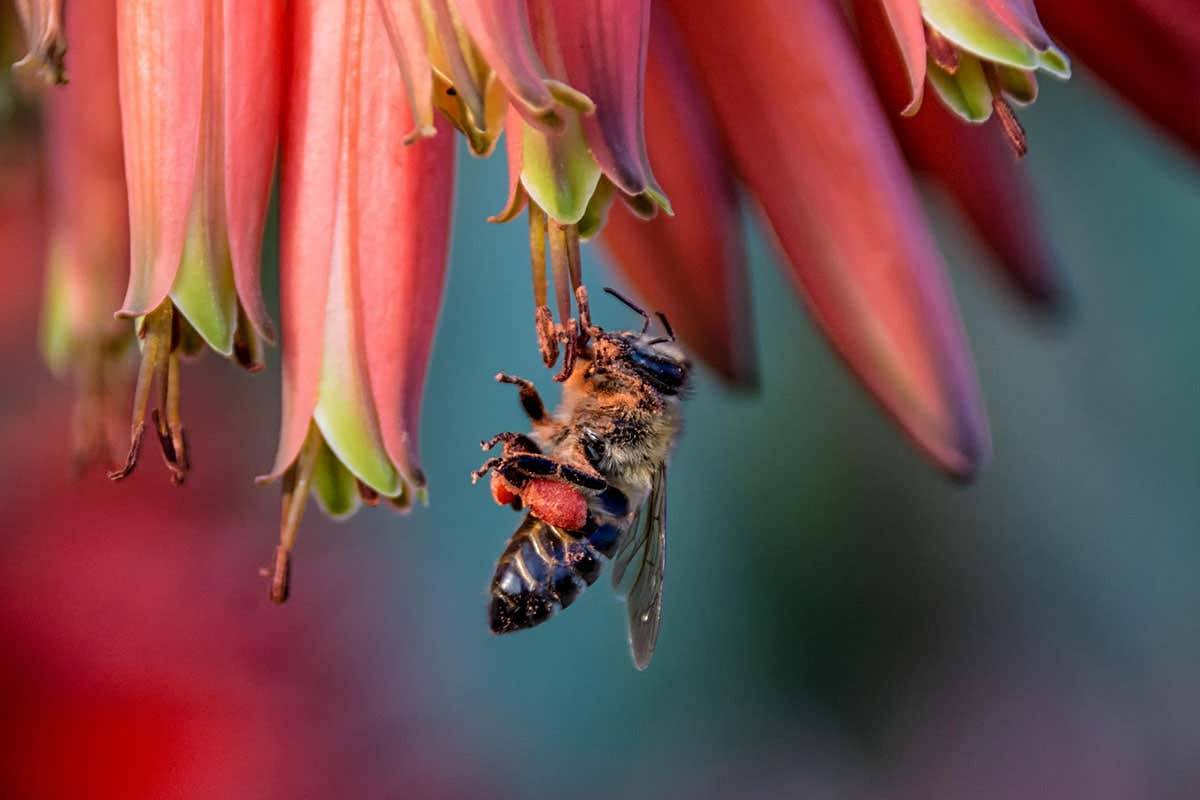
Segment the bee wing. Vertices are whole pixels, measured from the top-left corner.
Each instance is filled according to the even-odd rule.
[[[625,598],[627,605],[630,644],[635,665],[640,671],[648,666],[655,648],[661,623],[662,595],[665,562],[666,498],[666,466],[662,465],[656,473],[648,499],[641,511],[639,522],[623,544],[615,560],[613,575],[613,586],[619,593],[629,567],[634,566],[632,582]]]

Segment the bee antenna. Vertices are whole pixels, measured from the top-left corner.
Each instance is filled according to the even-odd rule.
[[[624,304],[642,317],[644,321],[642,332],[643,334],[647,330],[650,324],[650,318],[646,311],[618,292],[610,287],[604,287],[603,291],[609,294]]]
[[[658,311],[656,315],[662,324],[671,341],[676,341],[676,336],[664,312]]]

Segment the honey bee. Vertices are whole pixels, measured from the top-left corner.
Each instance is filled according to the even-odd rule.
[[[503,432],[482,443],[484,451],[503,444],[502,454],[485,462],[472,476],[474,481],[490,473],[494,500],[528,512],[500,556],[490,587],[489,619],[492,632],[500,634],[536,626],[570,604],[601,575],[604,559],[614,560],[613,585],[627,601],[630,648],[638,670],[648,666],[660,629],[665,550],[667,461],[682,425],[681,402],[691,369],[664,315],[657,315],[667,336],[650,336],[650,315],[611,289],[605,290],[644,317],[642,331],[608,332],[590,323],[584,302],[580,304],[583,335],[573,370],[563,385],[562,403],[555,413],[548,413],[536,388],[529,381],[501,373],[496,381],[517,386],[521,405],[533,425],[530,433]]]

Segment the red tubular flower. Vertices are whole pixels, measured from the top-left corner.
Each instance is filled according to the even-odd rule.
[[[121,315],[142,318],[143,362],[135,404],[132,445],[127,465],[112,477],[124,477],[135,465],[151,384],[156,374],[167,390],[157,427],[175,482],[181,482],[187,463],[178,411],[178,352],[206,345],[254,370],[260,366],[257,337],[273,337],[259,286],[259,256],[277,139],[281,60],[281,4],[229,0],[118,0],[118,41],[132,248],[130,281]]]
[[[292,69],[286,103],[281,176],[281,305],[283,317],[283,405],[279,448],[270,478],[284,476],[285,503],[271,597],[280,603],[287,598],[290,553],[309,490],[334,517],[352,514],[361,497],[372,503],[382,496],[405,508],[426,484],[416,455],[420,398],[442,291],[449,232],[454,156],[452,139],[444,134],[405,145],[401,132],[414,128],[406,86],[373,0],[328,3],[323,0],[296,0],[290,7]]]
[[[910,163],[918,170],[928,174],[951,194],[966,216],[997,257],[1007,278],[1033,303],[1049,307],[1058,304],[1064,297],[1063,281],[1052,252],[1041,231],[1035,201],[1020,168],[1014,165],[1009,149],[995,128],[962,125],[960,120],[939,103],[927,103],[913,117],[892,117],[892,128]],[[855,0],[854,9],[862,45],[860,49],[880,92],[885,108],[900,108],[913,89],[898,66],[896,47],[884,9],[905,3],[884,3],[882,8],[878,0]],[[906,61],[910,58],[901,51],[900,58]]]
[[[721,0],[707,4],[704,15],[691,14],[683,0],[669,3],[709,92],[738,171],[757,198],[786,255],[794,281],[840,354],[919,446],[950,472],[968,477],[987,457],[991,443],[963,331],[937,254],[907,175],[837,9],[827,2],[792,3],[781,0]],[[748,81],[745,76],[769,76],[771,81]]]
[[[1174,0],[1107,0],[1103,3],[1086,0],[1039,0],[1039,7],[1047,22],[1068,48],[1151,119],[1196,151],[1200,152],[1200,17],[1195,4]]]
[[[115,7],[108,3],[82,3],[73,7],[66,28],[73,41],[72,63],[82,79],[47,94],[44,117],[47,157],[49,236],[46,271],[46,294],[42,325],[43,353],[53,372],[72,381],[77,396],[73,426],[73,464],[78,470],[94,459],[116,464],[122,456],[114,423],[115,403],[124,402],[128,345],[132,339],[128,324],[115,320],[112,312],[120,301],[128,268],[128,230],[117,83]]]
[[[675,216],[659,215],[647,222],[621,204],[612,210],[599,240],[650,307],[666,312],[684,343],[729,382],[746,384],[756,380],[748,283],[741,243],[740,213],[730,158],[670,15],[660,11],[653,16],[650,55],[646,77],[646,132],[650,157],[674,199]]]

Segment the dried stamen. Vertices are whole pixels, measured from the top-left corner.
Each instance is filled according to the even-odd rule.
[[[188,466],[186,442],[180,411],[180,363],[178,354],[173,351],[168,354],[161,381],[161,396],[160,407],[163,411],[156,409],[152,416],[159,438],[165,460],[171,475],[172,482],[176,485],[182,485],[186,476]]]
[[[374,507],[378,505],[380,501],[380,493],[360,480],[356,480],[359,496],[363,503],[370,507]]]
[[[1008,101],[1004,98],[1002,81],[995,65],[990,63],[984,63],[983,68],[992,96],[993,110],[1001,126],[1005,136],[1018,159],[1024,157],[1028,151],[1028,140],[1024,129]]]
[[[283,485],[280,536],[280,542],[276,549],[272,581],[270,589],[270,599],[276,603],[285,603],[290,593],[290,556],[307,503],[311,482],[323,442],[320,432],[315,424],[311,424],[308,433],[295,462],[288,468],[283,477]]]
[[[124,465],[120,468],[109,472],[108,477],[113,480],[119,480],[128,476],[136,466],[145,429],[147,412],[152,388],[155,378],[166,371],[174,339],[173,322],[174,312],[173,303],[168,299],[142,319],[138,336],[143,340],[142,358],[135,389],[129,448]]]
[[[927,50],[930,59],[939,67],[947,73],[952,75],[957,72],[959,65],[959,53],[957,47],[927,24],[925,27]]]
[[[265,366],[261,339],[253,328],[244,310],[239,302],[238,307],[238,319],[233,342],[233,354],[237,363],[249,372],[254,373],[261,371]]]

